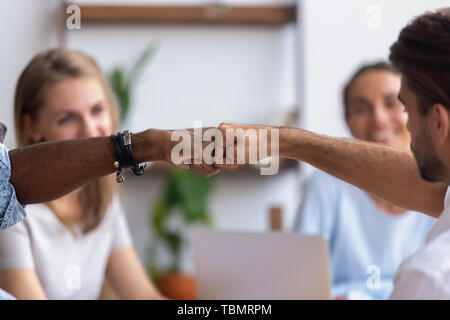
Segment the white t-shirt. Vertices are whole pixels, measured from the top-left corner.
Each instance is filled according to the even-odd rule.
[[[0,232],[0,270],[23,268],[35,270],[45,293],[48,299],[98,299],[101,290],[109,257],[115,251],[132,246],[132,242],[123,210],[117,197],[115,197],[98,227],[86,234],[82,233],[81,228],[75,229],[75,234],[68,229],[46,205],[42,204],[30,205],[26,207],[27,217],[21,223]]]
[[[450,299],[450,188],[448,188],[445,198],[444,210],[437,222],[428,235],[426,245],[404,261],[400,266],[395,277],[395,281],[394,290],[390,298],[393,299]]]

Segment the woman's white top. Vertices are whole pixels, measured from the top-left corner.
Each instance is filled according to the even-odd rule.
[[[113,252],[133,246],[130,234],[122,207],[117,196],[113,200],[99,226],[86,234],[83,234],[80,227],[71,232],[45,204],[30,205],[26,207],[27,217],[20,223],[5,230],[0,231],[0,271],[14,269],[31,269],[36,272],[45,293],[48,299],[97,299],[100,294],[108,261]]]

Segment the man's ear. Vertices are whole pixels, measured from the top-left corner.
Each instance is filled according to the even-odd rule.
[[[41,136],[38,132],[36,128],[36,123],[34,119],[28,114],[24,114],[22,117],[24,131],[29,139],[33,141],[33,142],[37,142],[41,141],[42,137]]]
[[[450,138],[450,125],[449,120],[450,122],[449,110],[439,103],[434,103],[431,108],[429,120],[431,121],[430,126],[439,143],[446,144]]]

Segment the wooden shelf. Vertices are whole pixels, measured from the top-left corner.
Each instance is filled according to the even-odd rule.
[[[81,19],[82,23],[159,23],[182,24],[222,24],[233,25],[237,24],[260,25],[271,25],[273,26],[282,25],[296,21],[296,5],[274,6],[234,6],[212,5],[182,6],[175,6],[137,5],[133,6],[129,5],[78,5],[81,10]]]

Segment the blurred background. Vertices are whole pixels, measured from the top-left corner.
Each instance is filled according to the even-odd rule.
[[[387,59],[389,47],[397,37],[400,29],[415,16],[424,12],[448,5],[448,0],[298,0],[231,0],[215,1],[201,0],[70,1],[81,9],[80,29],[71,29],[65,24],[73,12],[66,13],[69,3],[53,0],[19,0],[10,2],[0,10],[0,36],[3,44],[0,80],[2,91],[0,96],[1,120],[10,128],[5,143],[10,149],[16,147],[13,132],[13,98],[16,82],[21,71],[35,54],[50,47],[61,46],[81,50],[95,57],[107,75],[123,76],[147,52],[130,91],[129,112],[120,125],[135,132],[151,127],[171,129],[193,127],[195,121],[202,121],[203,126],[216,126],[223,121],[255,124],[294,125],[323,134],[335,136],[349,136],[342,116],[341,89],[350,74],[362,63]],[[293,224],[302,193],[302,182],[314,170],[305,164],[284,163],[276,176],[260,176],[258,170],[249,168],[221,174],[211,179],[210,183],[198,182],[204,192],[197,197],[198,203],[206,203],[207,219],[198,219],[218,229],[266,231],[271,229],[270,211],[282,216],[281,220],[272,221],[272,227],[288,231]],[[147,264],[151,256],[154,227],[152,218],[157,210],[157,204],[167,192],[177,192],[167,187],[168,170],[157,166],[141,177],[130,177],[119,189],[139,258]],[[189,222],[182,213],[167,222],[174,230]],[[183,250],[182,269],[189,272],[193,269],[188,250]],[[178,183],[191,178],[176,175],[169,178]],[[112,6],[124,6],[119,15]],[[183,206],[174,206],[174,211],[184,211]],[[192,15],[186,15],[187,10],[194,10]],[[137,4],[141,10],[132,10]]]

